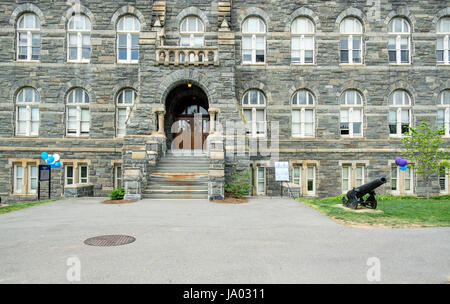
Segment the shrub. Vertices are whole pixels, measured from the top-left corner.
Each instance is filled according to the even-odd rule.
[[[118,187],[110,192],[109,195],[112,200],[122,200],[124,198],[125,192],[124,188],[120,187]]]
[[[231,194],[235,198],[241,198],[246,195],[248,195],[249,191],[251,188],[250,181],[251,183],[250,174],[250,170],[246,169],[240,172],[237,172],[236,166],[233,166],[233,171],[230,177],[231,177],[231,181],[230,182],[225,184],[225,190],[226,192]]]

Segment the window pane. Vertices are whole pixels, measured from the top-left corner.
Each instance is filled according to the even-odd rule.
[[[347,51],[341,51],[341,62],[344,63],[349,63],[349,52]]]

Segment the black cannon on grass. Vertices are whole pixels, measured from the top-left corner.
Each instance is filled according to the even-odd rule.
[[[347,192],[347,198],[343,197],[342,201],[344,206],[356,210],[359,204],[363,206],[375,209],[377,208],[377,204],[376,195],[374,190],[387,182],[386,177],[381,177],[371,182],[361,186],[353,189]],[[370,195],[367,199],[363,199],[366,195]]]

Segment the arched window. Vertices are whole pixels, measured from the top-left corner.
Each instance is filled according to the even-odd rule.
[[[40,28],[40,19],[35,14],[29,13],[25,13],[18,19],[17,28],[17,60],[24,61],[39,60],[40,58],[41,43]]]
[[[67,100],[66,110],[67,116],[67,135],[72,136],[85,136],[89,135],[90,129],[90,112],[89,105],[90,101],[88,93],[84,89],[80,88],[75,88],[68,93]]]
[[[266,103],[264,94],[258,90],[251,90],[246,92],[243,98],[242,104],[243,108],[243,114],[246,121],[246,133],[251,136],[256,137],[265,136],[266,132],[266,114],[265,109]]]
[[[443,17],[438,22],[436,31],[437,33],[437,50],[436,48],[437,56],[437,62],[443,64],[450,64],[450,37],[449,39],[450,31],[450,17]]]
[[[292,137],[315,137],[315,113],[314,109],[315,103],[314,97],[309,91],[305,90],[300,90],[293,95],[292,102]]]
[[[445,130],[445,136],[450,136],[450,89],[447,89],[442,92],[439,96],[437,101],[438,109],[437,126],[442,129]]]
[[[117,110],[116,115],[116,137],[122,137],[126,135],[126,122],[130,114],[132,106],[137,98],[137,94],[135,90],[131,89],[123,89],[117,96],[116,106]]]
[[[354,90],[349,90],[344,92],[341,96],[341,100],[340,102],[341,106],[340,115],[340,128],[342,136],[357,137],[363,137],[363,99],[361,95],[358,91]]]
[[[402,134],[409,132],[411,124],[411,97],[406,91],[402,90],[396,90],[390,95],[389,100],[389,128],[391,136],[402,136]]]
[[[293,63],[310,64],[314,63],[314,55],[315,45],[314,41],[315,27],[313,22],[309,18],[301,17],[294,20],[291,27],[291,60]]]
[[[411,60],[411,28],[408,22],[405,18],[400,17],[396,17],[391,20],[388,26],[389,38],[388,42],[389,64],[410,64]]]
[[[347,17],[341,22],[340,27],[340,32],[341,36],[340,43],[340,62],[344,64],[361,64],[363,61],[362,55],[363,53],[363,27],[361,23],[357,18],[353,17]]]
[[[68,54],[67,54],[69,62],[78,62],[89,63],[91,55],[91,38],[90,34],[91,28],[91,23],[88,17],[84,15],[75,15],[70,18],[68,25]]]
[[[243,63],[246,64],[265,63],[266,51],[266,26],[264,22],[261,18],[257,17],[250,17],[243,22],[242,29],[242,45]]]
[[[135,17],[131,15],[127,15],[120,19],[117,25],[117,49],[118,59],[117,59],[119,63],[137,63],[139,59],[139,40],[140,24],[139,20]]]
[[[16,136],[39,136],[40,116],[39,111],[40,97],[39,93],[33,88],[29,87],[20,90],[17,96],[16,101]]]
[[[182,20],[180,30],[180,46],[197,47],[204,46],[204,34],[205,28],[203,22],[198,17],[194,16],[188,16]]]

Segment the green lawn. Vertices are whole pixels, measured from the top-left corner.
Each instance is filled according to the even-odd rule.
[[[313,199],[299,198],[298,200],[324,213],[332,218],[347,224],[366,225],[376,225],[392,227],[433,227],[437,226],[446,227],[450,226],[450,196],[433,198],[428,200],[423,198],[407,197],[378,196],[378,205],[377,210],[382,210],[384,213],[357,213],[340,208],[335,205],[342,205],[342,196],[330,198],[320,199]]]
[[[18,203],[11,204],[5,207],[0,208],[0,214],[3,214],[18,210],[35,206],[43,204],[50,202],[56,201],[58,199],[54,199],[50,200],[45,200],[38,202],[39,201],[34,202],[30,202]]]

